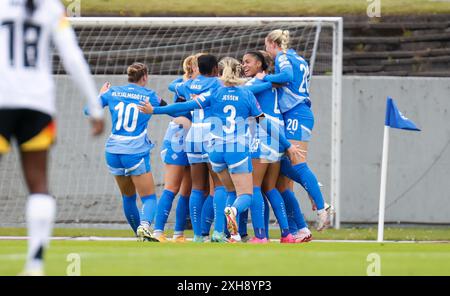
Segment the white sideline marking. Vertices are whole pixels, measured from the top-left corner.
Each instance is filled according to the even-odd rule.
[[[62,240],[83,241],[137,241],[137,238],[127,237],[102,237],[90,236],[88,237],[52,237],[51,240]],[[312,243],[316,242],[325,243],[379,243],[375,240],[313,240]],[[382,243],[450,243],[450,241],[385,241]],[[0,236],[0,240],[26,240],[29,238],[25,236]],[[279,242],[279,239],[270,239],[271,242]],[[193,240],[191,238],[187,238],[188,242]]]

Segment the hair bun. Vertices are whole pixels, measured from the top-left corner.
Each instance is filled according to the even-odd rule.
[[[135,83],[139,81],[142,77],[148,74],[148,68],[145,64],[135,62],[137,63],[134,63],[127,68],[128,80],[130,82]]]

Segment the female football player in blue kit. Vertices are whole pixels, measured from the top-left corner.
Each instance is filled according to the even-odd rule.
[[[185,148],[185,139],[191,125],[191,116],[189,112],[185,114],[181,114],[175,118],[170,122],[164,137],[163,146],[161,150],[161,156],[164,163],[164,189],[158,203],[157,213],[155,219],[154,236],[161,242],[166,242],[167,238],[164,234],[164,228],[171,210],[173,201],[177,193],[180,193],[176,209],[175,223],[174,230],[173,241],[178,242],[186,242],[184,231],[187,217],[189,214],[189,198],[191,190],[191,180],[189,164]],[[177,85],[195,78],[199,75],[197,61],[198,56],[202,54],[188,56],[183,62],[183,66],[184,76],[173,81],[168,89],[175,92],[174,102],[182,102],[187,100],[176,92]]]
[[[298,153],[298,149],[289,143],[282,134],[278,134],[276,128],[272,130],[270,122],[264,119],[264,114],[261,110],[252,92],[240,86],[244,82],[239,78],[242,70],[240,62],[232,58],[223,58],[221,62],[223,71],[221,79],[225,85],[215,91],[201,94],[189,102],[162,107],[154,107],[150,104],[143,102],[139,108],[143,112],[149,114],[172,114],[182,111],[197,109],[210,108],[211,133],[210,148],[208,155],[213,171],[217,173],[227,190],[229,199],[235,199],[231,207],[225,207],[228,228],[231,234],[231,241],[240,241],[236,216],[249,208],[251,203],[253,192],[252,166],[248,143],[248,124],[247,119],[251,117],[256,118],[262,124],[269,134],[279,138],[291,158]],[[264,239],[265,233],[256,233],[257,238]]]
[[[155,217],[157,202],[153,177],[150,165],[150,151],[154,146],[149,139],[147,133],[147,126],[151,116],[139,112],[138,107],[142,101],[156,106],[165,105],[164,101],[158,98],[155,92],[145,87],[148,81],[148,67],[141,63],[135,63],[127,68],[129,85],[108,87],[100,96],[103,106],[108,106],[112,120],[112,132],[105,145],[106,162],[110,172],[114,176],[122,195],[125,215],[131,227],[142,241],[159,241],[151,234],[150,225]],[[142,207],[140,214],[136,205],[136,193],[141,197]]]
[[[280,170],[280,161],[284,151],[279,142],[266,134],[264,130],[260,128],[256,128],[254,132],[252,144],[253,151],[252,155],[254,171],[253,170],[254,193],[254,197],[252,205],[258,207],[257,200],[263,202],[261,188],[272,206],[274,212],[280,226],[281,234],[280,243],[293,243],[297,242],[290,232],[287,213],[291,209],[286,209],[283,199],[276,187],[277,182]],[[259,51],[252,51],[245,54],[243,58],[243,65],[245,76],[253,78],[246,83],[246,86],[253,91],[258,102],[267,119],[275,126],[282,131],[284,131],[284,123],[283,118],[278,106],[278,90],[272,87],[272,83],[263,81],[254,77],[256,74],[261,72],[270,73],[273,68],[273,60],[267,52]],[[266,201],[266,206],[264,209],[264,227],[268,238],[269,207]],[[252,214],[252,223],[256,223],[255,218]],[[252,213],[256,211],[252,209]]]
[[[265,44],[266,50],[275,60],[275,74],[266,75],[265,73],[258,73],[256,77],[265,81],[273,83],[283,84],[280,92],[279,104],[285,124],[286,136],[292,144],[300,148],[302,154],[297,157],[290,160],[284,158],[282,161],[281,170],[282,174],[302,185],[311,197],[312,197],[317,208],[318,218],[317,230],[321,231],[330,225],[330,220],[331,208],[325,208],[325,203],[316,177],[306,163],[307,157],[308,145],[314,124],[314,117],[310,107],[311,103],[309,95],[309,85],[310,75],[308,63],[292,49],[289,49],[289,31],[277,30],[273,30],[265,39]]]
[[[212,201],[207,199],[209,186],[208,165],[208,155],[206,148],[211,125],[207,120],[210,113],[208,106],[205,109],[195,110],[192,115],[192,125],[186,137],[186,150],[191,171],[192,185],[191,194],[189,200],[189,210],[194,233],[194,242],[204,242],[207,238],[204,226],[202,232],[202,221],[205,222],[202,216],[205,201]],[[198,68],[200,75],[185,82],[176,84],[174,89],[177,94],[189,101],[202,93],[208,92],[212,92],[221,86],[221,82],[217,79],[218,71],[218,66],[216,57],[208,54],[203,54],[197,57]],[[226,192],[216,175],[212,174],[214,181],[210,186],[215,185],[215,191],[214,196],[219,198],[214,198],[214,205],[218,200],[220,204],[226,199]],[[216,219],[216,223],[221,223],[221,220]],[[211,206],[211,203],[207,203],[206,206]],[[208,207],[209,209],[214,211],[214,208]]]

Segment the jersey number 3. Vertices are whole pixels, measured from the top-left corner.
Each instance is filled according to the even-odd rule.
[[[16,52],[20,54],[23,52],[23,57],[24,67],[29,68],[34,68],[37,66],[38,58],[39,40],[41,33],[41,26],[33,24],[29,22],[25,22],[22,24],[15,23],[12,21],[5,21],[1,23],[1,26],[6,28],[9,32],[9,58],[11,66],[15,66],[16,60]],[[22,49],[15,49],[17,34],[16,32],[19,28],[22,32],[23,39],[21,43],[23,47]]]
[[[232,105],[226,105],[223,110],[224,113],[227,114],[230,112],[230,115],[226,117],[227,124],[227,126],[229,122],[230,127],[226,126],[223,127],[223,131],[226,133],[232,133],[235,131],[235,127],[236,121],[235,122],[236,114],[236,108]]]

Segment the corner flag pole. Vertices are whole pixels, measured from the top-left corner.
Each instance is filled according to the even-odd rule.
[[[388,159],[389,143],[389,136],[390,128],[394,128],[413,131],[420,131],[420,129],[410,120],[401,113],[398,109],[395,103],[391,97],[387,97],[386,106],[386,112],[384,133],[383,144],[382,159],[381,174],[380,195],[379,208],[378,229],[378,233],[377,242],[383,242],[384,229],[385,207],[387,180]]]
[[[385,207],[387,180],[388,156],[389,146],[389,134],[390,126],[385,125],[384,129],[383,146],[382,157],[381,176],[380,195],[379,206],[378,229],[378,233],[377,242],[383,242],[384,229]]]

